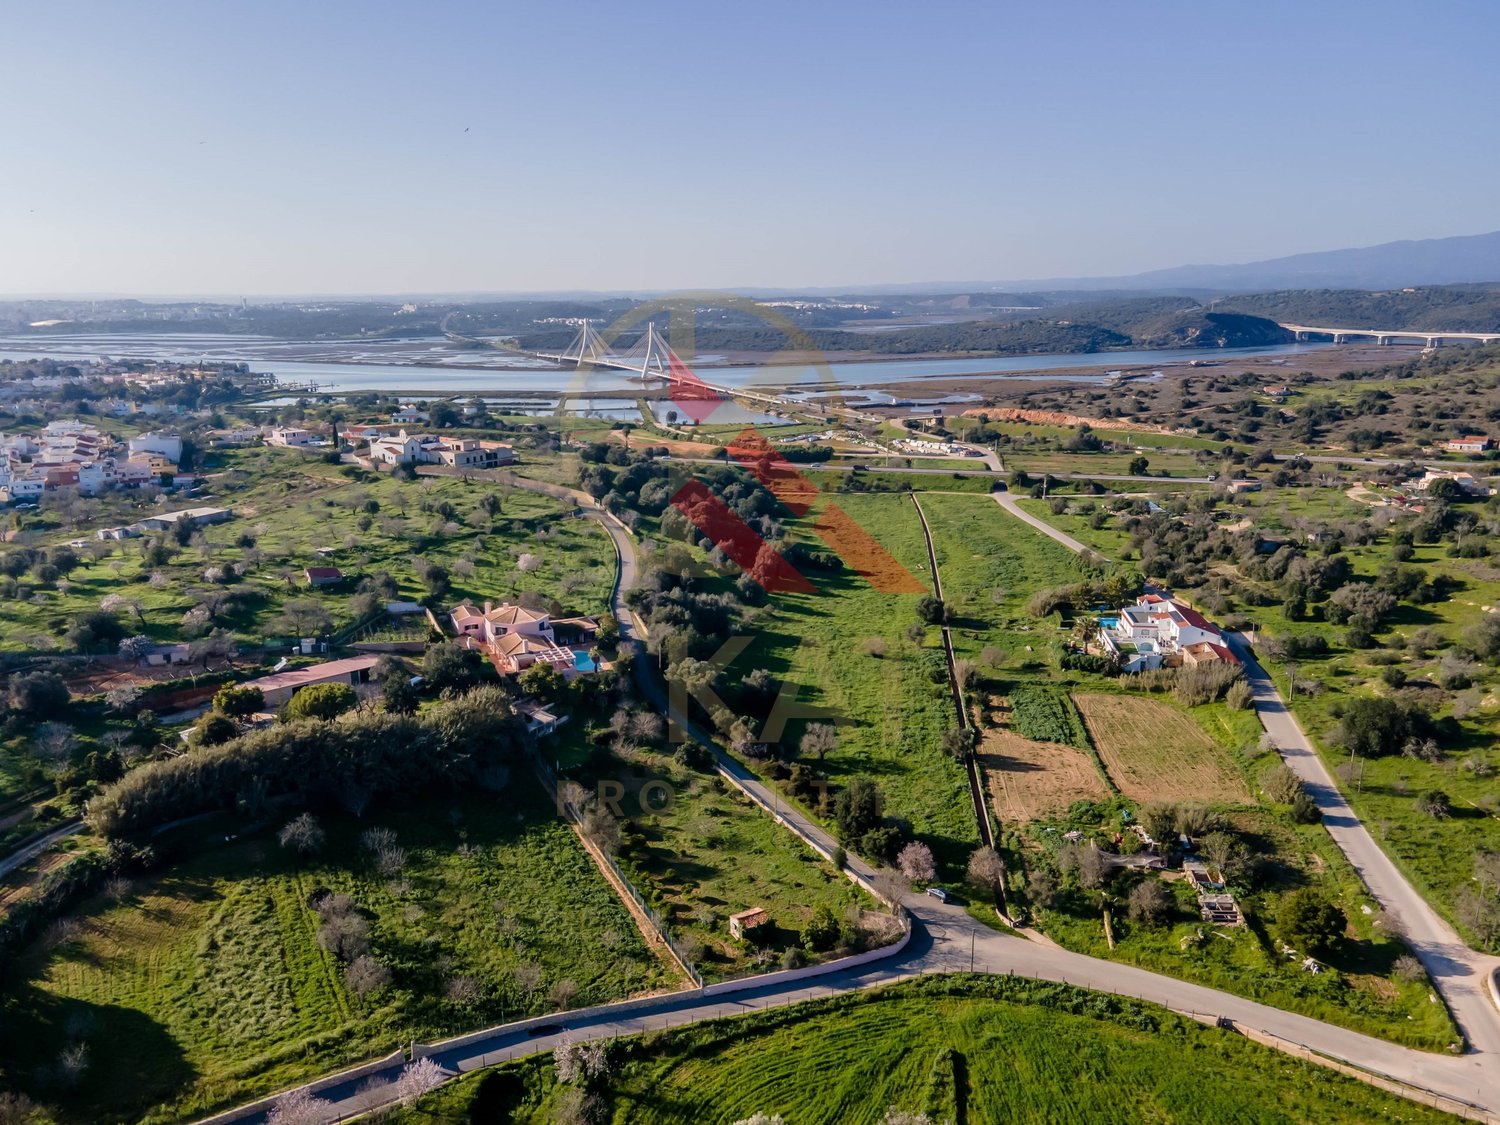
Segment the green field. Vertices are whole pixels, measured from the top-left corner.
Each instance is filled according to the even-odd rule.
[[[628,914],[530,777],[505,794],[371,810],[363,819],[323,817],[328,847],[305,865],[288,856],[266,829],[232,839],[237,826],[224,819],[182,844],[190,856],[160,875],[142,879],[117,903],[101,894],[80,908],[73,926],[22,955],[4,1003],[2,1085],[25,1089],[71,1123],[142,1117],[177,1121],[392,1049],[399,1041],[433,1037],[556,1007],[563,990],[577,1006],[680,983],[647,948]],[[392,984],[362,1000],[345,987],[337,961],[317,943],[318,918],[307,903],[319,888],[351,894],[369,920],[373,955],[391,970]],[[383,875],[358,839],[370,827],[390,828],[408,859],[403,871]],[[70,1041],[87,1043],[90,1062],[76,1091],[61,1091],[46,1076]]]
[[[760,1113],[781,1115],[789,1125],[877,1125],[892,1107],[960,1125],[1120,1121],[1359,1125],[1372,1121],[1439,1122],[1453,1118],[1154,1007],[1058,985],[1001,979],[943,977],[612,1043],[612,1074],[589,1089],[600,1104],[597,1120],[620,1125],[728,1125]],[[395,1118],[403,1125],[509,1120],[524,1125],[556,1122],[582,1091],[557,1082],[548,1055],[464,1078]]]
[[[940,736],[956,722],[935,628],[917,645],[904,637],[914,622],[918,593],[882,593],[848,568],[833,575],[818,575],[813,594],[779,594],[756,619],[753,645],[734,665],[743,674],[763,666],[779,679],[798,685],[797,704],[827,708],[839,728],[839,746],[817,765],[837,787],[860,775],[876,778],[885,796],[887,814],[909,821],[915,833],[929,843],[940,859],[960,864],[977,841],[977,828],[962,766],[940,751]],[[839,496],[837,503],[922,583],[931,582],[921,527],[910,498],[901,495]]]
[[[22,578],[25,595],[0,603],[0,649],[31,650],[66,647],[62,637],[78,614],[99,608],[106,595],[120,595],[142,608],[120,612],[126,630],[169,643],[192,635],[183,618],[198,605],[210,608],[200,632],[217,625],[247,639],[301,635],[307,630],[282,617],[288,600],[310,601],[325,608],[335,629],[355,623],[351,596],[363,576],[388,573],[402,597],[419,600],[429,596],[413,560],[445,567],[450,587],[436,600],[441,608],[465,598],[503,600],[531,590],[574,613],[603,612],[615,569],[607,535],[593,521],[562,518],[571,508],[558,500],[505,486],[438,478],[403,481],[386,474],[362,474],[287,450],[267,449],[228,452],[204,481],[212,496],[182,505],[233,507],[233,520],[204,528],[168,562],[148,564],[142,555],[146,539],[91,544],[78,552],[83,563],[55,584]],[[301,575],[304,567],[337,565],[347,576],[342,586],[310,591]],[[149,513],[119,508],[123,501],[111,500],[108,513],[122,523]],[[36,545],[57,545],[80,533],[59,531],[43,535]],[[486,494],[500,500],[494,516],[478,507]],[[516,565],[522,552],[535,556],[535,568],[523,572]],[[228,571],[234,563],[246,568],[240,577]]]
[[[1079,580],[1087,573],[1070,550],[1008,515],[988,496],[925,495],[920,499],[931,529],[946,600],[954,617],[951,628],[957,657],[977,661],[986,647],[999,647],[1005,655],[1005,667],[1017,669],[1038,664],[1058,632],[1052,621],[1040,621],[1027,614],[1026,603],[1037,591]]]
[[[789,947],[801,947],[801,932],[818,907],[826,907],[835,919],[843,920],[855,909],[874,906],[853,884],[721,778],[687,769],[657,749],[642,747],[619,753],[588,754],[579,724],[570,724],[547,749],[565,762],[561,776],[577,780],[596,794],[604,783],[619,785],[619,809],[627,823],[617,860],[706,980],[718,980],[768,969]],[[756,906],[766,909],[772,922],[753,945],[733,939],[728,932],[728,916]]]

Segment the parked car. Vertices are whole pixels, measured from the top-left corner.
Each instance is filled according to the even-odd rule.
[[[951,896],[945,889],[939,886],[933,886],[926,889],[926,894],[946,904],[951,901]]]

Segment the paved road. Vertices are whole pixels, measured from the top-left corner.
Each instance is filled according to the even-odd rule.
[[[874,473],[891,473],[907,475],[964,476],[988,477],[995,474],[991,468],[957,469],[891,466],[877,463],[879,457],[892,456],[905,458],[905,454],[871,454],[867,462],[847,464],[833,461],[823,462],[796,463],[797,468],[808,471],[837,471],[852,473],[859,469]],[[1206,476],[1174,476],[1068,472],[1052,472],[1044,474],[1056,479],[1074,479],[1099,481],[1186,484],[1212,483],[1213,478]],[[725,465],[724,460],[717,458],[704,458],[669,455],[657,459],[690,464]],[[1044,475],[1041,470],[1026,470],[1036,476]]]
[[[906,950],[881,962],[808,980],[768,984],[723,998],[702,997],[696,990],[660,997],[646,1006],[622,1005],[587,1016],[558,1015],[554,1030],[541,1035],[502,1026],[464,1047],[441,1049],[433,1056],[449,1072],[458,1073],[554,1047],[564,1033],[574,1040],[603,1038],[678,1025],[829,994],[867,988],[924,973],[977,970],[1057,981],[1152,1002],[1201,1018],[1223,1018],[1418,1089],[1483,1108],[1500,1119],[1500,1070],[1477,1010],[1464,1009],[1480,1028],[1475,1051],[1458,1057],[1413,1050],[1201,986],[996,932],[957,908],[921,895],[906,895],[902,901],[912,920],[913,934]],[[695,730],[693,734],[715,752],[724,773],[814,849],[829,855],[836,842],[800,811],[781,805],[780,798]],[[637,580],[635,541],[625,527],[607,513],[596,512],[620,553],[620,579],[612,598],[625,642],[640,647],[644,637],[623,595]],[[361,1077],[319,1092],[344,1117],[391,1103],[391,1089],[380,1084],[400,1072],[397,1065],[378,1075]],[[649,662],[637,660],[643,689],[658,705],[665,706],[662,690],[649,674]],[[849,857],[849,869],[868,884],[875,873],[857,857]],[[270,1106],[260,1106],[238,1120],[260,1124]],[[1029,523],[1039,523],[1017,509],[1006,508]]]
[[[1451,925],[1432,908],[1384,852],[1352,810],[1323,761],[1241,634],[1229,633],[1226,638],[1244,665],[1259,719],[1276,744],[1283,760],[1301,779],[1318,806],[1326,828],[1384,910],[1398,922],[1405,937],[1434,980],[1453,1015],[1474,1048],[1491,1056],[1500,1070],[1500,1015],[1487,993],[1486,975],[1500,967],[1500,959],[1469,949]]]
[[[1021,508],[1015,495],[1007,492],[991,494],[993,498],[1005,511],[1076,553],[1092,553],[1105,561],[1109,561],[1098,552]]]

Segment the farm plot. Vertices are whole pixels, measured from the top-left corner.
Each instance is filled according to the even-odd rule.
[[[1090,758],[1075,747],[1063,743],[1033,741],[1009,730],[989,730],[985,734],[979,750],[979,758],[986,777],[995,814],[1004,822],[1023,822],[1060,816],[1077,800],[1103,801],[1109,798],[1108,790]]]
[[[1131,800],[1174,801],[1245,804],[1252,799],[1244,781],[1222,750],[1188,715],[1157,701],[1138,697],[1079,693],[1073,697],[1104,766],[1122,793]]]

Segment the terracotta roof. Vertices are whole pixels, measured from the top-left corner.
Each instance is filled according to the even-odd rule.
[[[517,605],[501,604],[488,612],[483,616],[492,623],[507,625],[544,620],[548,616],[545,612],[533,610]]]
[[[1175,601],[1171,603],[1173,610],[1186,624],[1211,632],[1217,633],[1218,631],[1203,615],[1190,607]]]
[[[340,569],[335,567],[307,567],[304,572],[308,579],[342,579],[342,573]]]

